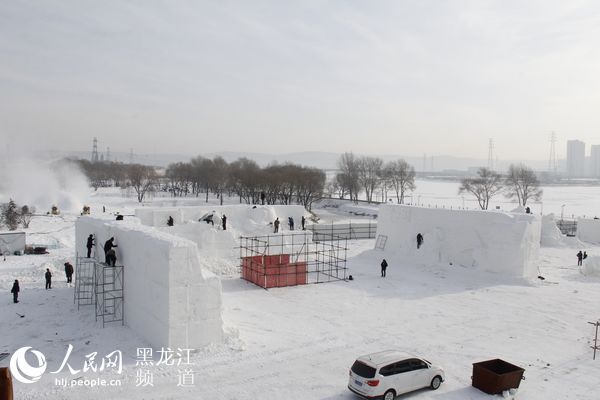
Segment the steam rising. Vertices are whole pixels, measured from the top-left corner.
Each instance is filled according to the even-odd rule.
[[[11,198],[19,205],[35,206],[39,214],[50,210],[53,205],[57,206],[60,211],[75,212],[80,212],[90,192],[88,181],[81,171],[72,163],[63,161],[55,162],[36,160],[29,158],[13,158],[0,160],[0,202],[6,202]]]

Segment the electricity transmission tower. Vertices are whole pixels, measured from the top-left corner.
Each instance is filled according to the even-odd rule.
[[[555,175],[557,171],[557,159],[556,155],[555,144],[557,140],[556,135],[553,131],[550,137],[550,152],[549,159],[548,170],[553,172]]]
[[[494,156],[493,151],[494,147],[494,143],[492,138],[489,139],[488,154],[488,169],[493,170],[494,168]]]
[[[98,153],[97,143],[97,139],[95,136],[93,139],[93,147],[92,151],[91,160],[92,162],[96,162],[99,160]]]

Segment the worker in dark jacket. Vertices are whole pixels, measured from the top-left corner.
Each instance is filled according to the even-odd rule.
[[[423,235],[420,233],[418,233],[417,236],[417,248],[418,250],[421,246],[424,240]]]
[[[223,230],[226,230],[226,225],[227,219],[226,215],[223,214],[222,217],[222,226]]]
[[[51,281],[52,275],[48,267],[45,274],[46,290],[51,288]]]
[[[18,280],[15,280],[13,286],[11,290],[11,292],[13,295],[13,301],[14,303],[18,303],[18,294],[20,290]]]
[[[114,249],[110,249],[107,253],[106,258],[106,263],[109,265],[114,267],[116,264],[116,253]]]
[[[381,263],[381,275],[382,277],[386,277],[386,271],[388,264],[386,260],[384,258],[383,261]]]
[[[108,264],[110,264],[109,260],[107,257],[107,253],[114,247],[118,247],[118,246],[114,244],[114,237],[111,237],[110,239],[106,241],[104,246],[105,258],[105,262]]]
[[[169,216],[167,223],[168,226],[174,226],[174,220],[172,216]]]
[[[583,254],[581,250],[577,253],[577,260],[578,260],[577,264],[578,266],[582,266],[582,264]]]
[[[90,234],[87,239],[87,245],[86,243],[87,251],[87,258],[89,258],[91,257],[91,253],[94,243],[94,239],[92,234]]]
[[[67,261],[64,265],[65,269],[65,274],[67,279],[67,283],[72,283],[72,277],[74,270],[72,264],[71,264],[68,262]]]
[[[305,230],[305,224],[306,220],[304,216],[302,216],[301,220],[301,224],[302,230]]]
[[[273,224],[274,224],[274,233],[278,233],[279,229],[280,222],[278,217],[277,217]]]

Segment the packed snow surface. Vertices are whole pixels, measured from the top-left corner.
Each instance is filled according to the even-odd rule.
[[[447,400],[482,400],[494,398],[471,387],[472,363],[498,357],[525,368],[525,378],[515,398],[531,400],[596,400],[600,361],[592,361],[593,327],[587,323],[600,319],[600,277],[582,274],[575,261],[580,242],[565,241],[561,247],[542,247],[538,263],[543,280],[512,277],[476,269],[452,268],[434,263],[417,262],[386,247],[386,251],[373,250],[375,240],[349,241],[348,265],[354,281],[264,290],[235,277],[221,277],[224,343],[196,349],[191,358],[194,381],[193,387],[178,387],[178,367],[166,365],[147,366],[154,376],[153,386],[137,386],[136,349],[152,345],[128,326],[109,326],[103,329],[95,320],[93,308],[73,306],[73,288],[66,284],[62,264],[75,256],[75,214],[35,217],[27,233],[28,243],[55,243],[49,255],[9,256],[0,262],[0,290],[4,295],[0,305],[0,352],[13,352],[26,345],[45,353],[49,372],[59,368],[69,344],[74,346],[68,363],[81,371],[85,356],[97,351],[99,357],[118,349],[124,353],[123,374],[79,371],[74,377],[67,369],[55,375],[47,373],[35,384],[13,383],[17,399],[259,399],[358,399],[346,389],[349,368],[358,356],[392,348],[419,355],[445,368],[447,380],[438,391],[421,390],[400,399]],[[109,213],[132,214],[138,206],[136,201],[108,191],[99,193],[90,200],[93,217],[100,217],[103,204]],[[66,388],[55,384],[55,378],[91,379],[97,377],[122,379],[122,386],[100,388],[78,387]],[[13,304],[9,291],[15,278],[21,282],[20,304]],[[600,247],[588,245],[584,268],[600,255]],[[44,290],[43,273],[47,267],[54,273],[53,290]],[[156,199],[149,206],[192,203],[187,199]],[[388,261],[387,278],[380,278],[379,264],[384,256]],[[7,366],[7,358],[0,365]]]

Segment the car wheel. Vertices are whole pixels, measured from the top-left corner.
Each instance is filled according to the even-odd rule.
[[[437,390],[440,386],[442,382],[442,378],[438,375],[433,378],[431,382],[430,387],[433,390]]]
[[[390,389],[391,390],[386,391],[383,397],[384,400],[394,400],[394,399],[396,396],[395,391]]]

